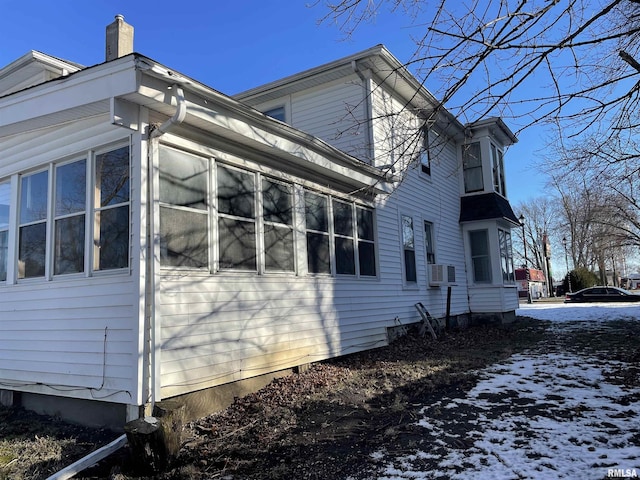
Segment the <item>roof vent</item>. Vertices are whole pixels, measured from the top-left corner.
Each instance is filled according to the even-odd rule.
[[[133,52],[133,39],[134,31],[133,27],[124,21],[124,16],[118,13],[115,17],[115,21],[106,27],[106,61],[110,61],[131,53]]]

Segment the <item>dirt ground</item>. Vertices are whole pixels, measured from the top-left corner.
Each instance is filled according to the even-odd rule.
[[[574,330],[559,338],[546,322],[519,317],[516,323],[504,327],[487,326],[446,333],[435,342],[414,332],[386,347],[314,365],[309,371],[276,380],[259,392],[238,400],[228,409],[188,425],[184,432],[184,442],[179,456],[166,472],[143,477],[126,449],[76,478],[122,480],[151,478],[180,480],[185,479],[364,479],[376,477],[377,468],[374,453],[384,449],[389,457],[410,453],[424,441],[424,431],[415,423],[422,408],[443,398],[462,395],[476,384],[476,370],[532,348],[591,349],[595,354],[624,362],[626,366],[616,373],[617,381],[633,386],[640,385],[640,357],[637,346],[640,330],[637,322],[615,322],[603,329]],[[110,440],[107,432],[91,431],[12,409],[0,409],[0,480],[44,478]]]

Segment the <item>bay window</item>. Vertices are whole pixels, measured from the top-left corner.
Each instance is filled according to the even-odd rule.
[[[493,175],[494,191],[502,195],[502,196],[506,196],[504,164],[503,154],[502,150],[498,149],[495,145],[491,144],[491,148],[492,170]]]

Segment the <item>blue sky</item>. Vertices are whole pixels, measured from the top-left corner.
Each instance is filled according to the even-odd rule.
[[[4,66],[32,49],[89,66],[104,62],[105,28],[120,13],[135,29],[134,50],[226,94],[232,94],[349,55],[377,44],[384,44],[402,63],[409,60],[415,48],[411,36],[421,33],[406,16],[382,11],[374,23],[361,25],[352,37],[347,39],[332,22],[318,23],[328,11],[320,4],[313,6],[316,0],[299,0],[173,1],[158,0],[154,2],[88,0],[20,1],[0,0],[4,18],[0,51],[0,66]],[[543,145],[540,128],[519,134],[520,142],[507,152],[507,191],[512,204],[541,196],[544,182],[531,166]],[[508,120],[507,124],[515,131],[519,127]],[[427,89],[436,90],[437,86],[427,84]]]

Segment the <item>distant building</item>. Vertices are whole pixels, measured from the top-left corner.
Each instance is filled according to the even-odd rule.
[[[548,292],[544,270],[534,269],[517,268],[515,271],[515,275],[519,298],[527,298],[529,291],[531,294],[531,298],[536,299],[548,296]]]

